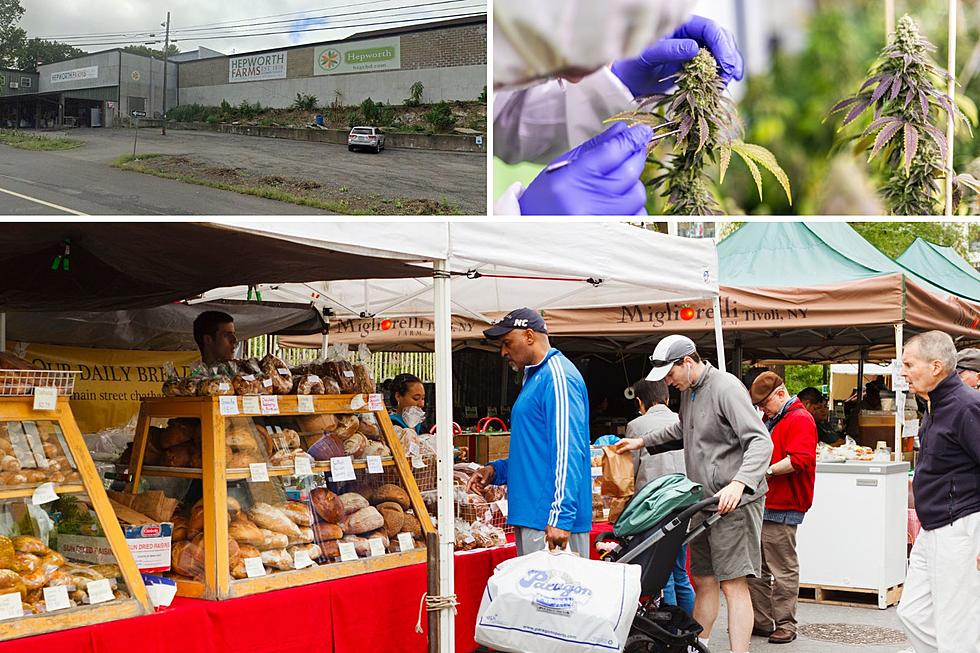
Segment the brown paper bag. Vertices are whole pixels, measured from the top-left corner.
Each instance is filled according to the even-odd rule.
[[[616,453],[611,445],[603,447],[602,468],[603,472],[602,479],[602,496],[629,498],[635,493],[635,473],[632,453]]]

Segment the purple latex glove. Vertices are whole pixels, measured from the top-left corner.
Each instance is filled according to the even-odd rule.
[[[629,89],[636,98],[667,92],[675,83],[671,76],[677,73],[685,62],[693,58],[698,52],[700,47],[707,47],[718,62],[720,76],[725,83],[743,78],[744,70],[743,60],[735,41],[734,35],[711,20],[700,16],[692,16],[690,20],[668,37],[663,38],[643,52],[639,57],[617,61],[612,64],[612,71]]]
[[[616,123],[613,127],[553,161],[527,188],[519,201],[522,215],[645,215],[646,190],[640,179],[647,155],[647,144],[655,133],[650,126],[640,125],[630,128],[622,123]]]

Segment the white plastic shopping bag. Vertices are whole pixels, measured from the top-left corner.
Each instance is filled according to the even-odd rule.
[[[640,566],[588,560],[571,554],[540,551],[506,561],[497,566],[484,593],[477,620],[475,641],[496,650],[518,653],[564,653],[594,651],[622,651],[637,608],[640,592]]]

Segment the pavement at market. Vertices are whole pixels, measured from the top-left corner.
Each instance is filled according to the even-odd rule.
[[[870,653],[896,653],[912,647],[904,636],[894,606],[884,610],[873,608],[849,607],[807,603],[799,603],[797,611],[798,624],[802,631],[811,630],[832,634],[834,629],[815,626],[831,624],[842,624],[873,629],[886,629],[902,643],[872,643],[864,644],[832,642],[813,638],[800,634],[796,640],[787,644],[770,644],[766,638],[752,636],[751,649],[752,653],[847,653],[851,652]],[[722,598],[722,606],[708,646],[713,653],[730,650],[727,631],[727,613],[725,603]],[[858,634],[862,628],[847,629],[850,634]]]
[[[0,214],[22,215],[87,213],[95,215],[128,214],[165,215],[169,214],[240,215],[323,214],[321,210],[204,187],[116,169],[110,166],[118,157],[132,153],[133,131],[126,129],[78,129],[62,135],[86,141],[79,149],[50,152],[33,152],[3,146],[0,161],[0,192],[0,210]],[[266,174],[308,178],[326,184],[349,187],[352,192],[399,198],[428,199],[458,205],[466,214],[486,214],[486,156],[477,154],[388,149],[379,155],[347,151],[346,146],[222,134],[213,132],[169,130],[165,138],[157,128],[140,130],[138,151],[146,153],[192,154],[217,166],[245,168]]]

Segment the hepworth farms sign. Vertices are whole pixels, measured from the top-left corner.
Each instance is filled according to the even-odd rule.
[[[238,82],[256,81],[270,79],[285,79],[287,75],[287,51],[235,57],[229,59],[229,82],[233,83]]]
[[[379,39],[351,43],[326,45],[314,49],[314,75],[322,75],[366,72],[400,69],[400,37]]]
[[[92,66],[83,68],[51,73],[50,80],[51,84],[65,83],[74,81],[91,80],[97,79],[99,75],[99,66]]]

